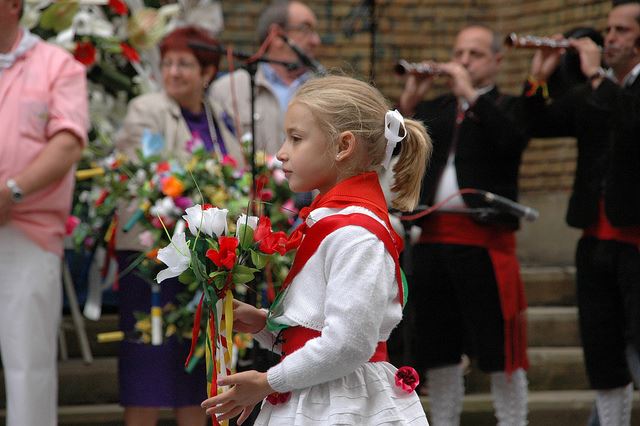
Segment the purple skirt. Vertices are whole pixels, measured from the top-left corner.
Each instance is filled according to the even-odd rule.
[[[119,357],[119,382],[120,402],[122,406],[167,407],[173,408],[199,404],[207,397],[206,386],[205,364],[203,359],[190,374],[184,370],[184,364],[189,352],[190,340],[173,336],[159,346],[154,346],[129,340],[121,342]],[[120,279],[119,289],[120,329],[126,333],[134,330],[135,321],[134,311],[150,312],[151,289],[149,284],[134,273],[128,274]],[[185,288],[175,279],[161,282],[161,306],[175,300],[175,296]],[[121,271],[131,262],[139,253],[129,251],[118,252],[118,259]]]

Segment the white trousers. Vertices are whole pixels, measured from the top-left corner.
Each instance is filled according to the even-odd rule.
[[[0,353],[4,370],[7,401],[7,426],[55,426],[57,422],[57,336],[61,313],[62,294],[60,260],[58,256],[39,247],[25,236],[22,232],[9,224],[0,227]]]

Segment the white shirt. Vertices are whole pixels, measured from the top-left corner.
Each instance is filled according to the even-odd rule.
[[[387,340],[392,330],[402,318],[402,307],[398,299],[398,286],[395,273],[395,263],[382,242],[377,236],[359,226],[345,226],[328,235],[291,283],[283,302],[284,309],[282,322],[302,326],[322,332],[321,336],[310,341],[268,371],[268,382],[275,391],[282,392],[305,388],[342,377],[354,371],[369,360],[379,342]],[[311,225],[324,217],[335,214],[363,213],[381,222],[373,213],[363,208],[352,206],[341,210],[325,208],[313,210],[306,222]],[[271,350],[275,340],[274,334],[264,330],[254,336],[263,345]]]
[[[434,204],[436,204],[443,201],[454,194],[457,194],[460,190],[457,178],[457,174],[455,166],[455,152],[453,149],[449,155],[447,163],[440,178],[434,199]],[[442,206],[448,208],[465,208],[466,204],[460,194],[454,196]],[[461,111],[466,112],[470,106],[468,102],[462,98],[458,98],[458,105]],[[480,96],[489,92],[496,86],[494,85],[490,85],[477,90],[478,96]]]

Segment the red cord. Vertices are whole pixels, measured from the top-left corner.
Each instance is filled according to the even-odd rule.
[[[442,207],[452,199],[458,196],[465,194],[479,194],[483,193],[479,190],[470,188],[464,188],[453,194],[447,197],[443,200],[436,204],[421,212],[409,215],[402,215],[398,218],[403,221],[412,221],[423,217],[434,212]]]

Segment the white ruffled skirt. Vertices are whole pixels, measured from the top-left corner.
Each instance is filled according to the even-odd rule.
[[[285,425],[289,426],[324,425],[365,425],[369,426],[380,425],[414,425],[429,426],[417,392],[407,393],[395,385],[396,368],[387,362],[365,363],[351,374],[335,380],[299,390],[294,390],[289,401],[283,404],[273,405],[267,401],[263,402],[262,409],[254,425]]]

